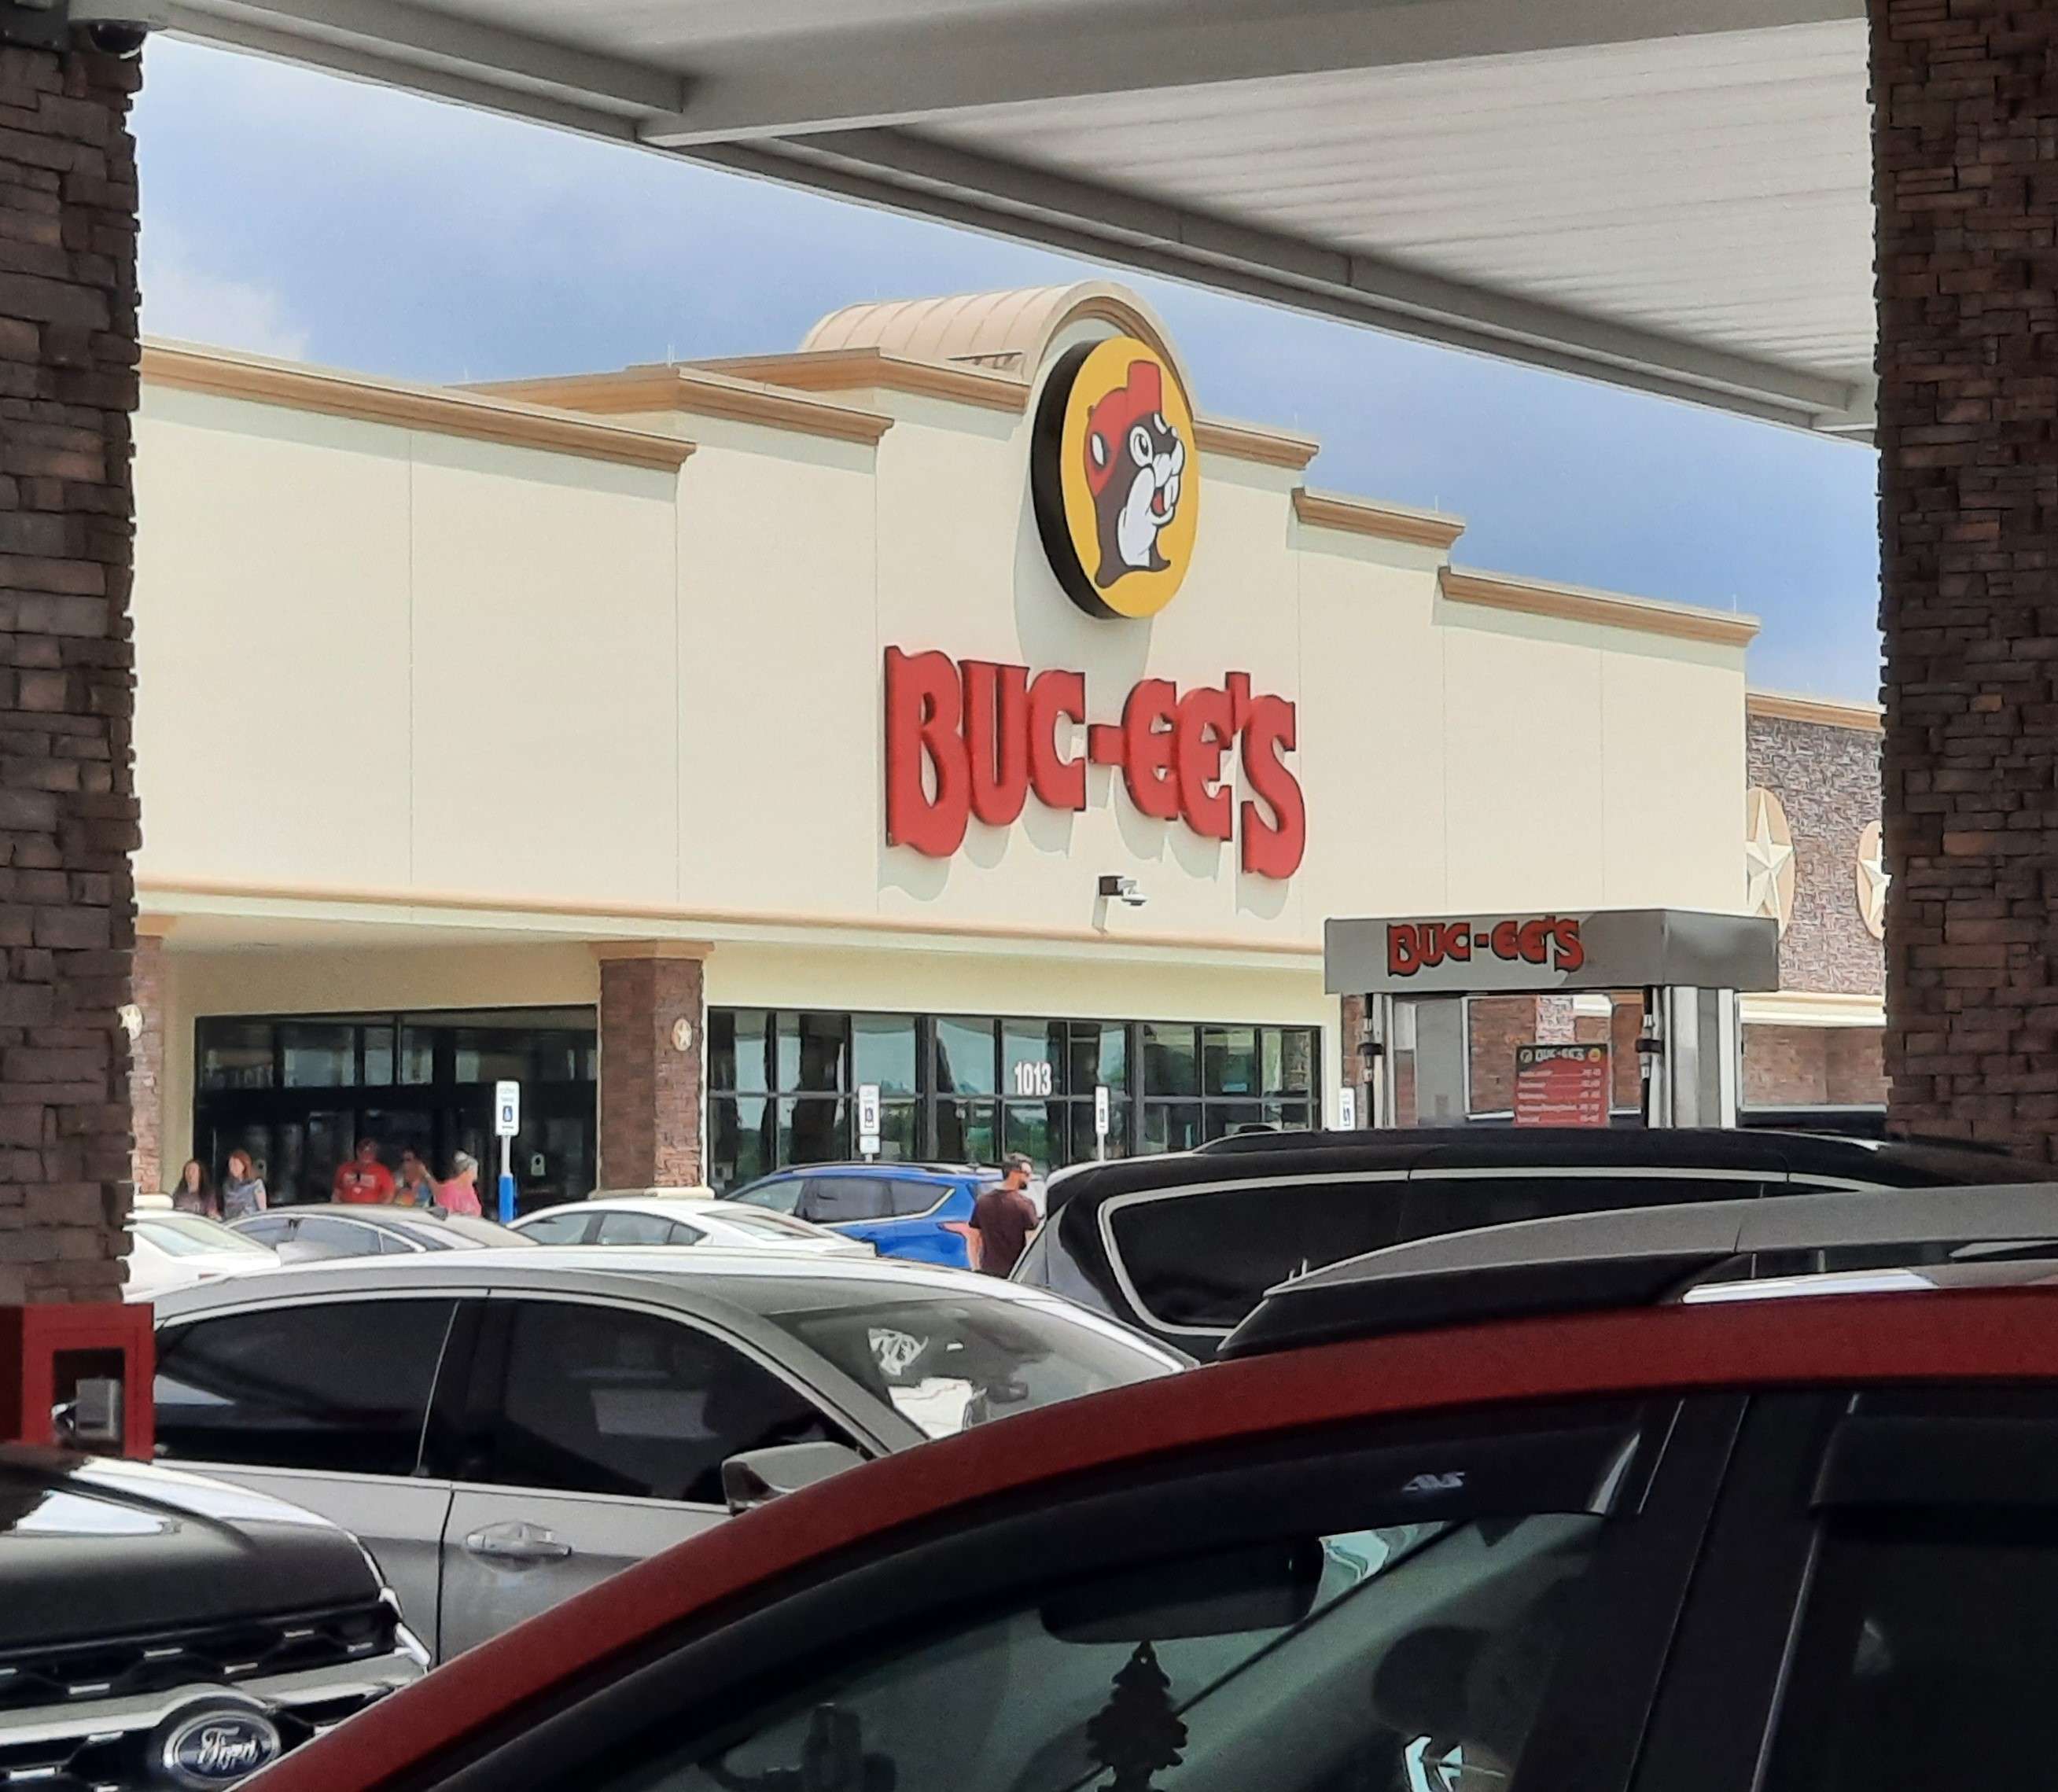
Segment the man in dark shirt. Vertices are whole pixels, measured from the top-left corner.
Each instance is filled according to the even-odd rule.
[[[1003,1179],[983,1190],[976,1199],[970,1222],[979,1240],[979,1268],[984,1273],[1005,1278],[1011,1273],[1039,1220],[1035,1206],[1025,1191],[1033,1167],[1028,1157],[1012,1153],[1003,1160]]]

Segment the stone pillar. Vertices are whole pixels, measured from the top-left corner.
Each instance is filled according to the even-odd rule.
[[[693,1186],[705,1181],[702,1130],[702,1068],[705,1059],[704,960],[709,948],[697,944],[666,942],[596,946],[600,961],[598,1182],[602,1188]]]
[[[129,999],[133,908],[129,855],[139,842],[130,765],[133,666],[128,612],[132,558],[131,417],[137,402],[137,181],[126,116],[141,65],[87,50],[0,46],[0,1302],[118,1298],[130,1178],[127,1038],[117,1015]]]
[[[168,1170],[163,1161],[164,1076],[169,980],[163,936],[164,921],[140,923],[134,949],[131,1005],[127,1015],[130,1045],[129,1090],[133,1145],[131,1158],[133,1182],[138,1193],[166,1191],[177,1166]]]
[[[1340,1045],[1341,1060],[1337,1070],[1336,1083],[1353,1089],[1359,1126],[1369,1126],[1372,1122],[1372,1091],[1363,1047],[1369,1031],[1366,1000],[1362,995],[1345,995],[1340,998]],[[1325,1100],[1325,1093],[1317,1091],[1318,1099]]]
[[[1890,1128],[2008,1140],[2048,1159],[2058,1129],[2058,992],[2052,948],[2058,902],[2058,8],[1970,0],[1871,0],[1885,680],[1884,834],[1890,885],[1885,935]]]

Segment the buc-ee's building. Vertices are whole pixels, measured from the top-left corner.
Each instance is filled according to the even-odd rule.
[[[163,1187],[190,1153],[219,1169],[237,1143],[264,1159],[275,1195],[320,1198],[354,1136],[490,1159],[492,1084],[522,1084],[515,1168],[526,1203],[621,1184],[743,1179],[779,1164],[849,1155],[857,1089],[877,1085],[886,1154],[986,1161],[1012,1147],[1055,1166],[1096,1150],[1095,1090],[1106,1088],[1110,1151],[1162,1151],[1250,1124],[1333,1124],[1363,1073],[1350,1007],[1323,994],[1321,927],[1329,916],[1653,905],[1778,914],[1788,989],[1748,1007],[1746,1099],[1763,1107],[1880,1099],[1877,717],[1746,689],[1749,618],[1457,568],[1459,519],[1317,489],[1313,440],[1210,415],[1160,323],[1125,289],[1091,284],[842,311],[789,354],[462,389],[428,388],[167,344],[146,348],[137,455],[137,745],[145,827],[134,1082],[140,1184]],[[1634,1011],[1589,996],[1475,1003],[1469,1112],[1504,1116],[1516,1043],[1635,1030]],[[1619,1099],[1634,1104],[1634,1053],[1621,1051]]]

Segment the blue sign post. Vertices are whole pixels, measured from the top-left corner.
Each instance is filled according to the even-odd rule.
[[[500,1166],[498,1194],[498,1217],[501,1225],[511,1224],[515,1216],[515,1181],[512,1169],[512,1144],[520,1128],[520,1086],[518,1081],[507,1080],[495,1083],[495,1131],[500,1146]]]

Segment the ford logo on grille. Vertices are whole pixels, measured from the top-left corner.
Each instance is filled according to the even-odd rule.
[[[281,1734],[267,1716],[252,1708],[217,1707],[174,1715],[163,1730],[159,1758],[165,1776],[175,1786],[201,1792],[230,1786],[269,1764],[284,1751]]]

